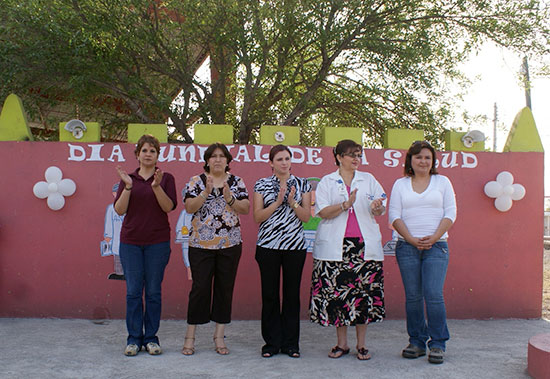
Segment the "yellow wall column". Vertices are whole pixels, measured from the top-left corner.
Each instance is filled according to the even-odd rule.
[[[16,94],[10,94],[5,101],[0,116],[0,141],[19,141],[28,140],[32,141],[33,137],[28,124],[26,113],[25,113],[21,99]]]
[[[384,148],[408,150],[411,145],[414,141],[420,140],[420,141],[424,140],[424,134],[423,130],[411,129],[386,129],[384,136]]]
[[[158,139],[160,143],[167,143],[167,124],[128,124],[128,143],[136,143],[142,135],[146,134],[150,134],[154,136]]]
[[[509,134],[503,150],[505,152],[545,152],[531,111],[528,107],[524,107],[516,116],[514,120]]]
[[[322,132],[322,146],[330,146],[335,147],[340,140],[348,139],[352,140],[359,144],[363,147],[363,132],[361,128],[339,127],[325,127]]]
[[[266,126],[268,125],[260,127],[260,144],[265,145],[273,145],[282,144],[290,146],[295,146],[300,144],[300,128],[292,126]]]
[[[233,129],[231,125],[226,125],[222,124],[218,125],[196,124],[194,127],[194,143],[199,144],[209,145],[216,142],[219,142],[223,144],[233,144]]]

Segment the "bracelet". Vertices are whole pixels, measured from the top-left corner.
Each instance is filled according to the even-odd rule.
[[[125,187],[125,191],[126,190],[130,191],[133,187],[132,185],[131,187],[127,188],[129,187]]]
[[[341,208],[342,211],[346,211],[346,208],[344,206],[344,202],[343,202],[340,204]]]
[[[298,202],[295,202],[292,206],[292,208],[297,209],[299,206]]]
[[[204,192],[200,192],[199,195],[201,197],[205,200],[207,200],[207,197],[202,193]]]
[[[233,195],[231,199],[229,202],[226,203],[230,206],[231,206],[235,203],[236,199]]]

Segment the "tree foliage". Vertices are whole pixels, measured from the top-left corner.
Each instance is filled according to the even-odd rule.
[[[437,139],[447,119],[452,115],[453,102],[449,95],[449,82],[461,79],[456,65],[487,39],[530,55],[546,54],[548,47],[548,5],[534,0],[287,0],[82,0],[5,0],[0,10],[0,99],[14,91],[21,96],[33,119],[46,123],[49,112],[63,110],[64,114],[102,122],[112,138],[116,138],[128,122],[157,123],[170,118],[183,141],[192,142],[187,129],[195,123],[232,123],[238,143],[248,143],[261,125],[296,125],[302,128],[303,143],[318,144],[318,131],[325,126],[362,127],[372,144],[379,143],[386,128],[417,128]],[[211,77],[197,77],[196,70],[208,55],[210,59]]]

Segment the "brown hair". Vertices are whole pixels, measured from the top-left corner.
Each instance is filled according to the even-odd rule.
[[[208,164],[208,160],[209,160],[216,149],[220,149],[226,158],[227,160],[227,165],[225,169],[226,172],[229,171],[229,164],[232,160],[232,157],[227,148],[225,145],[219,142],[217,142],[212,144],[208,147],[204,153],[204,154],[203,158],[205,162],[203,166],[205,172],[209,173],[210,168]]]
[[[148,134],[146,134],[141,136],[137,143],[136,150],[135,148],[135,153],[136,157],[138,156],[144,144],[147,143],[154,147],[158,153],[156,154],[160,154],[160,143],[158,139],[152,135]]]
[[[415,141],[410,147],[407,152],[405,161],[404,172],[404,176],[415,176],[414,171],[411,164],[412,156],[420,153],[422,149],[426,148],[431,152],[432,156],[432,166],[430,170],[430,175],[438,174],[435,166],[436,164],[436,156],[435,149],[426,141]]]
[[[346,139],[338,142],[336,146],[333,150],[333,153],[335,160],[337,166],[340,166],[340,163],[337,158],[337,155],[343,156],[344,154],[353,152],[357,151],[361,152],[362,150],[362,146],[352,140]]]
[[[286,145],[279,144],[274,146],[273,146],[269,154],[269,159],[272,163],[276,154],[283,151],[287,151],[292,159],[292,154],[290,150]]]

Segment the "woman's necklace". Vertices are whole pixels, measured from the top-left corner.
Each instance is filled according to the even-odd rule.
[[[227,182],[227,174],[225,174],[217,180],[219,178],[214,178],[214,185],[213,192],[216,197],[218,197],[220,194],[221,193],[219,187],[223,187],[223,184],[226,180]]]

